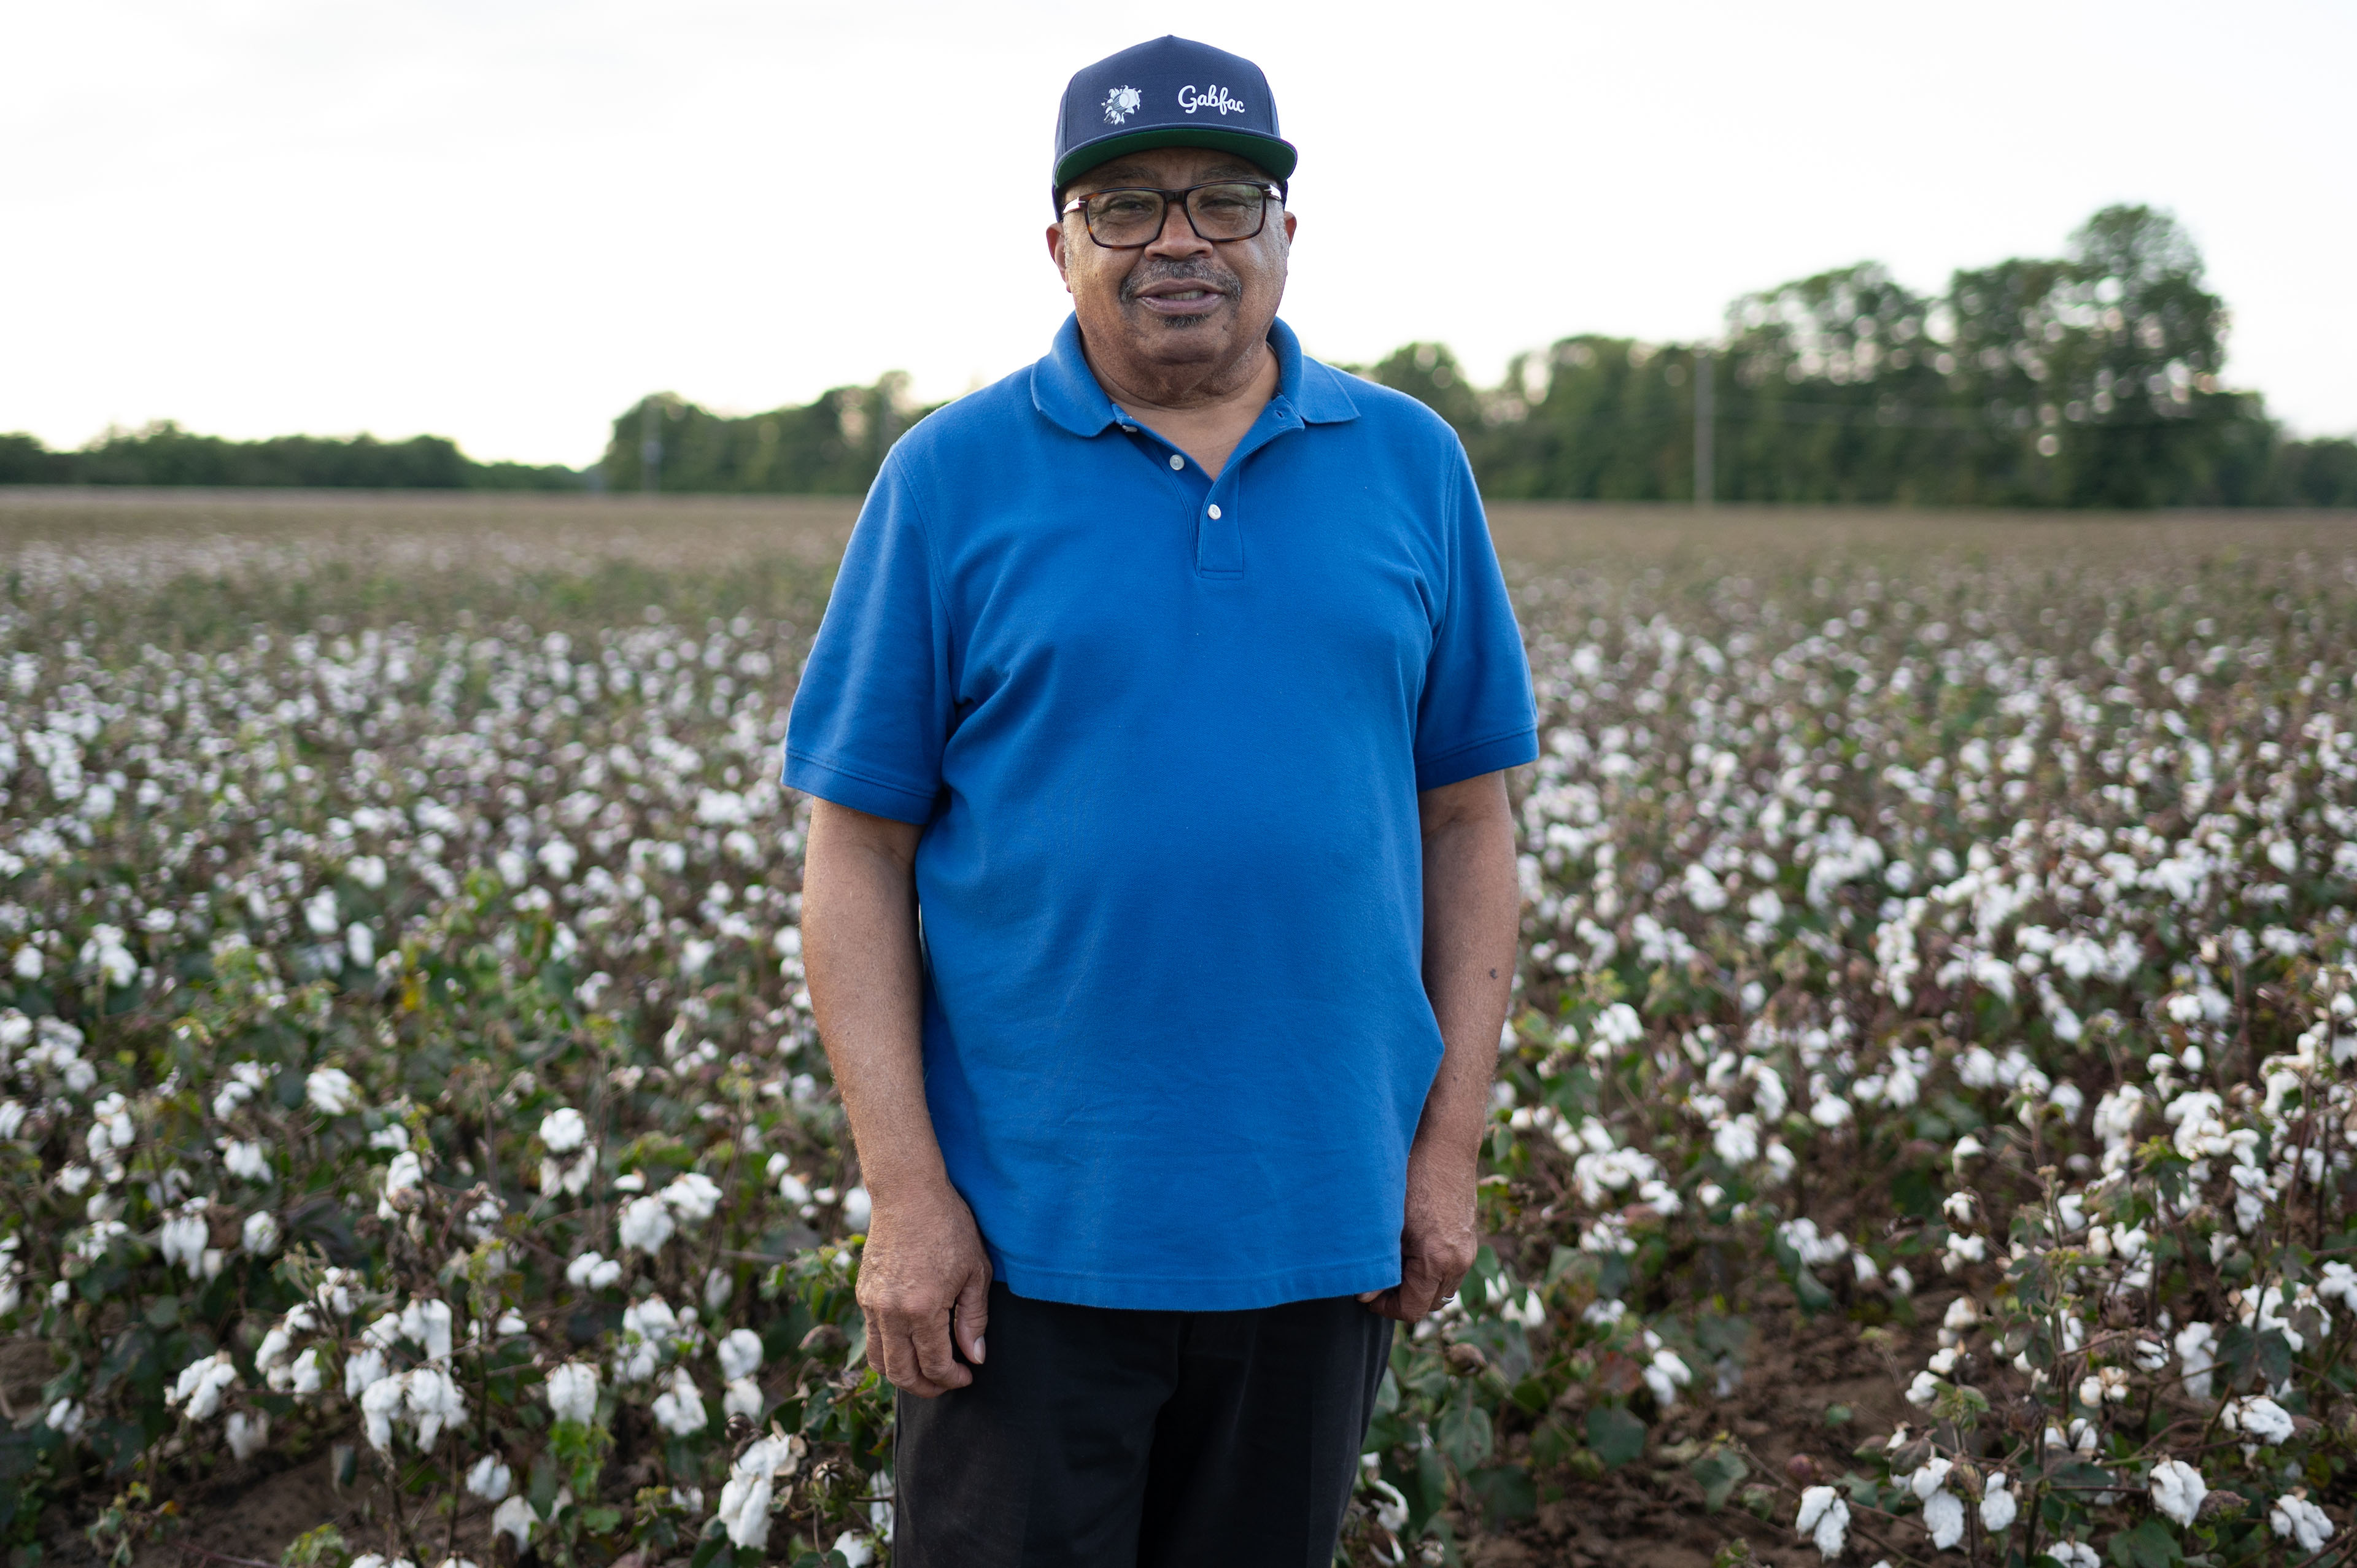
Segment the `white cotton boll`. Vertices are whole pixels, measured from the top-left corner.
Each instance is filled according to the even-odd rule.
[[[547,1114],[540,1123],[539,1135],[542,1143],[551,1153],[558,1155],[569,1154],[582,1146],[587,1136],[587,1124],[581,1112],[572,1107],[562,1107]]]
[[[797,1208],[811,1201],[811,1189],[791,1171],[786,1171],[779,1179],[779,1189],[780,1197],[787,1204]]]
[[[427,1366],[414,1369],[406,1376],[406,1399],[409,1411],[416,1424],[415,1439],[420,1449],[430,1448],[445,1427],[456,1427],[463,1422],[466,1411],[465,1401],[453,1378],[437,1367]]]
[[[2228,1402],[2222,1413],[2222,1423],[2227,1430],[2240,1432],[2264,1444],[2280,1444],[2293,1434],[2295,1428],[2290,1414],[2272,1400],[2263,1396],[2249,1396]]]
[[[550,1370],[544,1391],[555,1420],[588,1423],[594,1419],[597,1402],[597,1374],[595,1366],[580,1362],[567,1362]]]
[[[1375,1496],[1375,1518],[1379,1527],[1387,1532],[1395,1535],[1405,1528],[1410,1513],[1405,1497],[1392,1484],[1377,1477],[1369,1477],[1366,1484]]]
[[[729,1380],[724,1390],[723,1414],[727,1417],[742,1416],[749,1422],[759,1422],[766,1412],[766,1399],[758,1384],[748,1376]]]
[[[248,1253],[257,1257],[267,1257],[276,1251],[282,1237],[281,1228],[274,1217],[266,1211],[258,1211],[247,1217],[242,1225],[241,1234],[242,1245]]]
[[[1953,1467],[1952,1460],[1935,1456],[1905,1477],[1903,1484],[1912,1490],[1919,1500],[1928,1500],[1932,1494],[1941,1489]]]
[[[1811,1537],[1823,1557],[1828,1562],[1839,1556],[1845,1549],[1850,1513],[1834,1487],[1822,1485],[1806,1488],[1803,1493],[1794,1524],[1795,1532]]]
[[[579,858],[578,852],[569,842],[561,838],[553,838],[541,845],[535,857],[554,880],[562,883],[569,880]]]
[[[740,1549],[765,1549],[768,1539],[772,1487],[768,1474],[732,1477],[724,1487],[716,1512],[732,1544]]]
[[[167,1264],[178,1264],[192,1274],[201,1272],[203,1254],[210,1238],[210,1226],[198,1209],[202,1200],[193,1200],[189,1208],[166,1219],[158,1230],[157,1250]]]
[[[43,1419],[48,1427],[70,1439],[78,1435],[86,1422],[86,1410],[82,1402],[70,1398],[59,1398],[49,1406]]]
[[[238,1369],[227,1351],[216,1351],[201,1360],[193,1360],[179,1370],[179,1379],[162,1401],[168,1405],[178,1405],[191,1422],[208,1422],[221,1412],[221,1398],[238,1382]]]
[[[352,922],[345,929],[344,939],[346,951],[353,965],[361,969],[372,968],[376,961],[375,939],[371,929],[363,923]]]
[[[365,1390],[382,1379],[386,1373],[386,1360],[382,1349],[371,1344],[348,1355],[345,1366],[345,1394],[347,1398],[359,1399]]]
[[[487,1501],[496,1503],[505,1498],[511,1487],[512,1475],[511,1468],[495,1455],[486,1455],[478,1459],[468,1473],[464,1486],[469,1493]]]
[[[853,1531],[845,1531],[837,1537],[832,1549],[834,1553],[842,1557],[846,1568],[866,1568],[874,1562],[874,1548],[871,1539]]]
[[[349,1113],[357,1107],[359,1101],[358,1086],[347,1072],[338,1068],[321,1068],[309,1072],[306,1080],[307,1099],[313,1108],[325,1115],[338,1116]]]
[[[2046,1550],[2060,1568],[2102,1568],[2102,1560],[2092,1546],[2077,1541],[2050,1543]]]
[[[716,1343],[716,1352],[725,1379],[732,1380],[749,1376],[759,1369],[763,1359],[762,1343],[759,1336],[749,1329],[741,1327],[734,1330]]]
[[[1942,1489],[1932,1493],[1923,1503],[1923,1520],[1935,1550],[1945,1551],[1951,1549],[1962,1539],[1965,1528],[1966,1517],[1963,1503],[1953,1493]]]
[[[704,1285],[703,1295],[707,1312],[717,1315],[734,1294],[735,1283],[734,1276],[717,1265],[707,1271]]]
[[[1985,1529],[1994,1534],[2002,1535],[2008,1530],[2018,1515],[2018,1502],[2010,1490],[2008,1477],[2000,1475],[1990,1478],[1980,1505],[1981,1520]]]
[[[336,895],[332,889],[325,889],[305,901],[302,907],[307,926],[314,936],[327,938],[335,936],[341,921]]]
[[[722,1197],[721,1188],[707,1176],[699,1172],[690,1171],[677,1177],[663,1189],[660,1197],[688,1224],[701,1223],[712,1217]]]
[[[618,1282],[623,1270],[619,1262],[607,1260],[593,1251],[582,1253],[569,1262],[565,1273],[567,1282],[577,1288],[603,1289]]]
[[[670,1386],[652,1401],[651,1412],[658,1423],[674,1435],[686,1436],[704,1431],[708,1422],[707,1412],[696,1385],[684,1369],[675,1369]]]
[[[538,1522],[528,1501],[521,1496],[512,1496],[501,1502],[492,1515],[490,1528],[494,1534],[504,1534],[511,1537],[519,1554],[523,1552]],[[351,1568],[358,1568],[357,1562]]]
[[[246,1180],[260,1183],[270,1181],[273,1173],[266,1152],[259,1142],[230,1139],[222,1139],[219,1144],[224,1165],[231,1174]]]
[[[1891,1267],[1887,1275],[1889,1286],[1892,1293],[1901,1296],[1912,1296],[1914,1286],[1914,1280],[1910,1270],[1901,1263]]]
[[[855,1187],[845,1193],[842,1205],[845,1222],[853,1230],[864,1230],[871,1218],[872,1205],[870,1196],[865,1187]]]
[[[377,1211],[379,1219],[392,1220],[406,1210],[416,1207],[425,1178],[422,1162],[415,1152],[405,1150],[396,1155],[384,1171],[382,1190]]]
[[[661,1197],[643,1196],[632,1199],[621,1208],[618,1228],[619,1240],[625,1250],[655,1255],[674,1233],[675,1227],[669,1209]]]
[[[1727,1165],[1738,1168],[1750,1165],[1760,1155],[1760,1128],[1758,1119],[1749,1112],[1730,1119],[1714,1131],[1712,1145],[1714,1153]]]
[[[2156,1466],[2149,1476],[2149,1491],[2156,1509],[2183,1526],[2190,1526],[2209,1489],[2200,1471],[2180,1460],[2168,1459]]]
[[[2174,1347],[2183,1369],[2183,1385],[2188,1396],[2197,1400],[2206,1400],[2211,1397],[2217,1335],[2213,1326],[2204,1322],[2188,1325],[2174,1337]]]
[[[1920,1408],[1928,1408],[1937,1399],[1941,1384],[1937,1378],[1929,1370],[1918,1372],[1903,1396],[1910,1403]]]
[[[328,1363],[322,1351],[316,1347],[306,1350],[291,1364],[282,1391],[301,1397],[313,1396],[319,1392],[325,1383]]]
[[[231,1413],[225,1423],[225,1439],[235,1459],[242,1462],[251,1458],[263,1448],[267,1440],[270,1423],[266,1412],[241,1411]]]
[[[393,1438],[393,1419],[402,1411],[406,1392],[404,1378],[397,1374],[380,1377],[362,1391],[360,1400],[365,1435],[371,1447],[381,1453],[389,1451]]]
[[[2276,1534],[2295,1539],[2299,1551],[2311,1553],[2320,1552],[2335,1534],[2332,1520],[2319,1506],[2300,1496],[2287,1495],[2276,1499],[2270,1509],[2270,1525]]]
[[[425,1348],[429,1359],[440,1359],[448,1358],[452,1346],[453,1312],[446,1302],[429,1299],[411,1302],[404,1307],[399,1320],[402,1336]]]
[[[386,864],[381,856],[365,855],[354,858],[346,864],[346,871],[360,886],[371,891],[382,890],[386,879]]]

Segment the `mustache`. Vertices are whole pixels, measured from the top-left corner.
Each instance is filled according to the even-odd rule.
[[[1240,297],[1243,282],[1234,273],[1208,260],[1173,261],[1160,258],[1142,261],[1123,282],[1122,294],[1125,299],[1135,298],[1141,289],[1158,284],[1180,282],[1202,287],[1232,298]]]

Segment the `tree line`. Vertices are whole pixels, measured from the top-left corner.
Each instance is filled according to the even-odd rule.
[[[1741,296],[1713,343],[1660,343],[1585,333],[1513,360],[1497,387],[1477,387],[1444,345],[1415,342],[1355,372],[1420,398],[1458,431],[1485,494],[1501,499],[1695,500],[1698,439],[1707,439],[1709,499],[1727,501],[2119,508],[2166,506],[2357,506],[2357,440],[2290,438],[2266,413],[2261,394],[2222,385],[2228,309],[2205,285],[2200,253],[2172,217],[2146,206],[2100,210],[2071,237],[2064,255],[1957,271],[1938,294],[1917,294],[1869,261]],[[0,484],[264,485],[861,495],[896,438],[932,410],[910,400],[907,376],[892,371],[869,387],[834,387],[812,402],[742,416],[719,414],[667,392],[644,397],[614,420],[603,458],[588,470],[476,463],[443,436],[395,442],[296,436],[238,444],[166,424],[110,435],[79,452],[49,452],[29,435],[0,435]]]
[[[0,484],[328,488],[521,490],[578,490],[588,482],[583,472],[563,467],[477,462],[447,437],[427,435],[388,443],[365,434],[349,438],[295,435],[242,442],[188,432],[168,420],[131,431],[113,430],[80,450],[52,450],[29,434],[0,434]]]
[[[1698,392],[1709,396],[1712,499],[1737,501],[2079,507],[2357,505],[2357,441],[2289,439],[2266,414],[2261,395],[2222,386],[2227,307],[2203,283],[2200,254],[2172,218],[2144,206],[2098,211],[2072,237],[2061,259],[2017,259],[1956,273],[1939,295],[1915,294],[1871,262],[1827,272],[1738,298],[1718,344],[1661,344],[1584,334],[1513,360],[1499,387],[1477,389],[1442,345],[1412,343],[1361,373],[1426,401],[1460,433],[1485,494],[1502,499],[1695,499]]]

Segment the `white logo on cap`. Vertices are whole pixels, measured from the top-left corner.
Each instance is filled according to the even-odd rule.
[[[1125,86],[1111,90],[1103,107],[1106,121],[1116,125],[1123,124],[1129,115],[1137,112],[1142,102],[1140,90]]]
[[[1178,90],[1178,102],[1183,111],[1191,115],[1200,108],[1213,110],[1223,115],[1246,113],[1244,102],[1230,95],[1224,88],[1214,85],[1199,90],[1189,85]]]

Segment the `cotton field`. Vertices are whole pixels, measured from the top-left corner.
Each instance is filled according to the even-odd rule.
[[[1543,710],[1544,757],[1517,776],[1527,932],[1482,1187],[1490,1245],[1457,1304],[1399,1344],[1344,1541],[1354,1563],[1586,1559],[1560,1531],[1562,1502],[1641,1495],[1695,1520],[1729,1553],[1870,1563],[2320,1563],[2348,1550],[2356,1448],[2357,1158],[2357,543],[2325,530],[2248,551],[2056,542],[1989,551],[1908,522],[1835,545],[1693,532],[1680,550],[1508,550]],[[0,1322],[12,1327],[0,1532],[127,1563],[153,1540],[199,1543],[237,1498],[308,1465],[327,1477],[304,1563],[670,1562],[888,1563],[890,1417],[851,1295],[866,1204],[813,1032],[798,956],[802,803],[774,782],[786,703],[824,598],[824,571],[792,553],[668,561],[502,535],[403,545],[88,536],[55,528],[13,542],[0,632]],[[1762,1337],[1779,1324],[1836,1330],[1886,1388],[1879,1426],[1745,1435],[1730,1414],[1772,1371]]]

